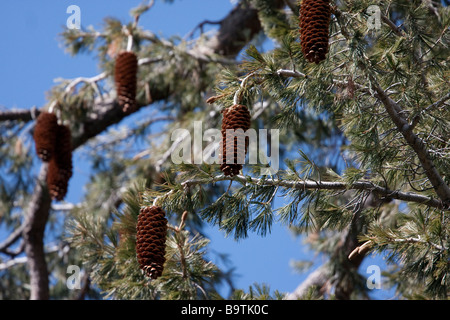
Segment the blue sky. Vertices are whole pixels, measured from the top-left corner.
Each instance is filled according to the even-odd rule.
[[[65,53],[58,41],[58,35],[63,29],[69,16],[66,12],[68,5],[78,5],[81,10],[81,23],[83,28],[92,25],[99,30],[104,17],[113,16],[125,22],[130,22],[129,9],[138,6],[142,1],[97,0],[93,1],[81,0],[41,0],[19,0],[17,1],[1,1],[0,6],[1,47],[0,52],[0,107],[29,109],[33,106],[41,107],[47,102],[46,93],[55,83],[56,78],[75,78],[81,76],[89,77],[101,73],[94,58],[89,55],[71,56]],[[301,239],[293,237],[287,229],[276,224],[269,235],[265,237],[250,233],[248,238],[237,242],[232,237],[227,238],[214,227],[208,227],[205,231],[211,238],[211,252],[227,253],[238,277],[235,280],[235,286],[246,290],[255,282],[268,284],[272,290],[287,292],[293,291],[306,275],[295,273],[290,265],[291,260],[314,259],[316,266],[323,262],[320,257],[314,257],[302,243]],[[203,20],[220,20],[233,8],[231,0],[177,0],[172,4],[167,4],[157,0],[155,6],[140,19],[140,26],[166,36],[175,35],[184,36]],[[67,201],[76,202],[82,198],[82,186],[89,176],[89,167],[75,168]],[[383,260],[377,259],[367,259],[361,269],[363,274],[369,264],[379,264],[383,269]],[[378,290],[373,295],[378,298],[390,298],[394,294]],[[221,264],[215,255],[210,254],[214,261]],[[75,153],[74,162],[78,159]]]

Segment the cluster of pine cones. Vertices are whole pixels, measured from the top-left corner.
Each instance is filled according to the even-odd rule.
[[[47,184],[51,198],[59,201],[63,200],[68,190],[68,183],[72,175],[72,156],[71,133],[70,128],[66,126],[58,124],[57,117],[53,113],[41,112],[37,119],[34,131],[34,138],[36,151],[39,158],[43,161],[48,163]]]
[[[115,70],[115,82],[117,94],[118,103],[122,108],[124,112],[130,112],[136,110],[136,93],[137,81],[138,61],[137,57],[133,52],[129,51],[124,51],[119,54],[116,59]]]
[[[146,275],[152,279],[156,279],[162,275],[164,269],[165,257],[165,245],[167,230],[167,220],[165,217],[165,212],[158,206],[142,207],[139,214],[136,230],[136,245],[137,259],[141,269],[144,271]]]
[[[319,63],[325,59],[328,52],[329,30],[329,26],[331,18],[331,8],[328,0],[303,0],[301,4],[300,13],[300,38],[302,51],[306,59],[310,62]],[[227,129],[242,129],[244,132],[250,128],[251,117],[246,106],[237,104],[228,108],[223,111],[222,131],[222,143],[221,154],[222,158],[221,169],[226,176],[233,176],[238,174],[243,167],[244,160],[248,149],[248,143],[247,139],[239,139],[235,136],[233,142],[226,134]]]
[[[136,248],[138,263],[148,277],[155,279],[163,274],[165,260],[165,245],[167,229],[167,220],[164,212],[159,206],[141,207],[136,228]],[[239,104],[235,104],[223,110],[221,158],[222,160],[220,168],[226,177],[238,175],[243,166],[248,147],[248,138],[242,135],[251,127],[251,116],[246,106]],[[308,61],[318,63],[324,60],[328,51],[329,27],[331,11],[328,0],[303,0],[300,11],[300,36],[302,51]],[[132,52],[124,52],[119,55],[116,62],[115,78],[119,102],[125,112],[135,108],[137,57]],[[227,132],[230,128],[233,135],[227,136]],[[243,131],[235,131],[241,129]]]
[[[303,0],[300,9],[300,21],[299,25],[300,29],[300,39],[302,51],[305,57],[309,62],[313,62],[317,64],[324,60],[328,52],[329,32],[329,26],[331,18],[331,8],[328,0]]]

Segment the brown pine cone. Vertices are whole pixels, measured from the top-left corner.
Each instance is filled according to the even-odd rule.
[[[145,272],[146,275],[153,279],[156,279],[162,275],[164,269],[165,257],[165,246],[167,231],[167,220],[165,217],[165,213],[160,207],[154,206],[142,208],[139,213],[137,225],[136,244],[137,259],[141,269]]]
[[[47,183],[51,199],[60,201],[63,200],[67,193],[68,189],[68,183],[73,173],[72,160],[72,155],[71,132],[69,127],[62,125],[58,125],[57,130],[57,135],[54,154],[49,163],[47,178]]]
[[[58,124],[56,115],[52,113],[45,112],[41,112],[37,119],[33,137],[35,142],[35,146],[37,154],[42,161],[47,162],[51,159],[55,148],[55,144],[57,135],[57,128]]]
[[[138,61],[137,56],[132,52],[126,51],[119,54],[116,59],[115,70],[115,82],[117,94],[118,104],[122,107],[124,112],[132,111],[136,109],[136,93],[137,81]]]
[[[300,39],[302,51],[304,55],[309,62],[314,62],[317,64],[324,60],[328,52],[329,32],[329,26],[331,18],[331,8],[329,4],[329,0],[303,0],[300,9],[300,20],[299,24],[300,30]]]
[[[244,136],[244,139],[238,139],[239,133],[237,133],[233,140],[233,136],[227,138],[227,129],[242,129],[244,133],[251,127],[251,116],[246,106],[237,104],[223,110],[222,131],[222,163],[220,168],[226,176],[238,175],[244,164],[248,146],[248,138]],[[227,157],[232,156],[232,163],[227,163]]]

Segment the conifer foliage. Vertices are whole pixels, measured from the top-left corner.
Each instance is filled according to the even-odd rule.
[[[381,291],[370,289],[366,259],[371,254],[383,273],[369,278],[401,299],[447,299],[450,295],[450,129],[449,55],[450,41],[450,10],[445,1],[402,0],[377,1],[277,0],[242,0],[209,32],[203,32],[204,21],[186,37],[163,37],[138,26],[139,16],[151,8],[153,0],[130,11],[133,21],[126,25],[118,19],[107,18],[101,30],[65,30],[62,36],[66,49],[75,55],[87,51],[97,57],[102,71],[97,76],[63,80],[49,91],[51,101],[65,101],[57,115],[72,125],[58,126],[56,116],[41,111],[34,132],[37,152],[26,152],[34,110],[0,110],[0,228],[11,234],[0,242],[0,299],[54,298],[135,299],[272,299],[268,287],[235,288],[234,271],[240,272],[240,263],[213,249],[204,231],[206,223],[237,240],[262,236],[270,237],[276,223],[306,240],[304,244],[320,258],[295,262],[295,268],[308,274],[294,291],[279,293],[273,283],[276,299],[368,299]],[[52,199],[63,200],[72,174],[71,150],[80,150],[92,169],[80,202],[56,207],[44,192],[45,174]],[[258,162],[246,165],[243,158],[254,149],[241,134],[252,126],[258,134]],[[70,290],[67,285],[69,264],[82,268],[81,290]],[[135,52],[114,53],[132,35],[136,41]],[[38,156],[43,162],[37,183],[30,169]],[[272,47],[250,45],[265,36],[276,44]],[[282,260],[274,249],[261,259]],[[263,263],[265,275],[278,274]],[[204,130],[203,138],[196,129],[199,119]],[[220,153],[214,164],[205,160]],[[272,163],[279,164],[274,171],[265,169]],[[227,129],[237,134],[227,140]],[[217,289],[229,285],[229,294]],[[267,145],[259,143],[267,133]],[[209,133],[214,142],[206,146]],[[116,85],[117,98],[109,84]],[[216,257],[226,263],[214,264]],[[26,265],[20,255],[26,253]],[[64,215],[55,215],[62,208]]]
[[[328,51],[329,33],[329,29],[331,17],[331,8],[328,0],[303,0],[301,4],[300,13],[300,39],[302,51],[305,57],[309,62],[313,62],[317,64],[324,60]]]

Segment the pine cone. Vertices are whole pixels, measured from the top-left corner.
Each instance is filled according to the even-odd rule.
[[[55,148],[55,144],[57,135],[57,128],[58,124],[56,115],[52,113],[45,112],[41,112],[37,119],[36,124],[34,131],[34,136],[35,146],[37,154],[42,161],[47,162],[51,159]]]
[[[125,51],[121,53],[117,56],[115,67],[115,81],[118,100],[119,105],[122,107],[124,112],[133,111],[136,107],[136,94],[137,80],[138,60],[136,55],[132,52]]]
[[[245,156],[247,152],[248,144],[248,138],[238,139],[239,134],[237,132],[235,137],[227,137],[227,129],[241,129],[245,132],[250,128],[251,122],[251,116],[246,106],[237,104],[223,111],[222,131],[222,163],[220,168],[226,176],[232,176],[237,175],[242,168],[245,160]],[[233,163],[227,163],[227,155],[232,155],[233,159]]]
[[[71,133],[70,128],[62,125],[57,125],[57,136],[55,146],[54,154],[49,163],[47,178],[47,183],[51,199],[60,201],[63,200],[68,190],[68,183],[72,175],[72,156]]]
[[[309,62],[314,62],[317,64],[324,60],[328,52],[329,32],[329,27],[331,16],[331,9],[329,4],[329,0],[303,0],[301,4],[300,13],[300,40],[303,54]]]
[[[137,258],[141,268],[151,279],[157,279],[163,272],[165,260],[165,246],[167,230],[167,220],[165,217],[165,212],[160,207],[154,206],[141,208],[138,218],[137,226],[136,245]]]

